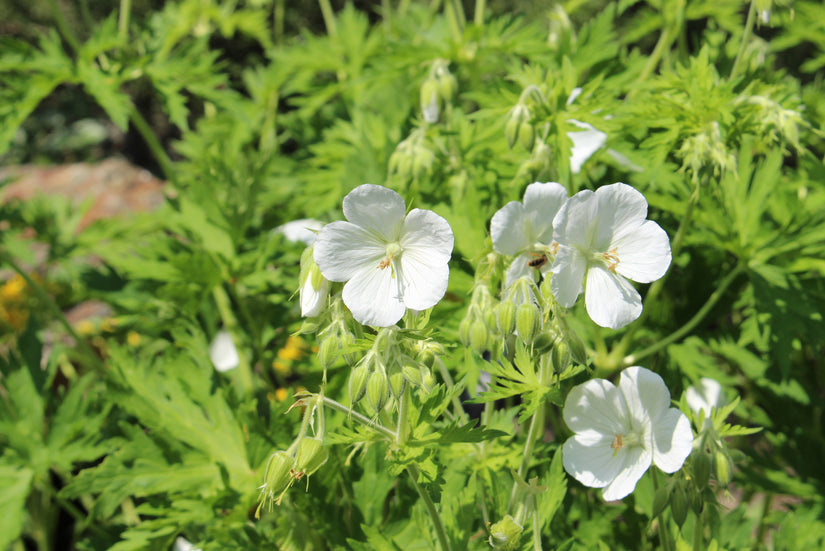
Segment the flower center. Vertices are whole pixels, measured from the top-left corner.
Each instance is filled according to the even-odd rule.
[[[398,242],[393,242],[386,245],[386,256],[382,259],[377,268],[382,270],[392,265],[392,263],[396,257],[400,255],[402,251],[402,248]]]
[[[595,253],[593,256],[594,261],[606,264],[609,271],[616,273],[616,268],[619,263],[618,249],[614,248],[606,252],[599,253]]]
[[[641,444],[642,438],[637,434],[632,432],[625,434],[616,434],[610,446],[614,450],[613,456],[614,458],[621,448],[637,446]]]

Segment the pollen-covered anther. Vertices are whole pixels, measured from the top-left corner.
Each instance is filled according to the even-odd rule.
[[[614,458],[619,449],[624,448],[623,438],[623,434],[616,434],[614,439],[610,446],[614,451]]]
[[[618,253],[616,248],[614,248],[609,251],[602,254],[603,258],[608,262],[608,270],[614,273],[616,272],[616,268],[619,262],[619,258]]]
[[[388,267],[391,263],[393,259],[389,256],[387,256],[379,263],[378,268],[378,269],[382,269],[382,270]]]

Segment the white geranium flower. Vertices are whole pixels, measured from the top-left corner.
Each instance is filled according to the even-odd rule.
[[[696,413],[697,417],[701,417],[701,412],[704,411],[704,421],[703,428],[713,424],[710,418],[712,410],[726,405],[726,401],[720,383],[710,378],[701,378],[697,386],[690,386],[686,391],[686,400],[689,407]]]
[[[217,333],[212,342],[209,350],[210,358],[216,370],[220,372],[225,372],[235,368],[239,365],[239,357],[231,335],[227,330],[222,330]]]
[[[491,221],[491,233],[494,250],[500,254],[516,256],[507,271],[505,285],[508,286],[520,277],[527,276],[533,277],[537,270],[544,274],[550,269],[552,257],[554,253],[553,240],[553,219],[568,197],[566,189],[556,182],[542,183],[537,182],[527,186],[522,203],[512,200],[495,213]]]
[[[406,309],[421,310],[433,307],[443,296],[447,287],[449,271],[448,265],[454,242],[452,230],[445,219],[430,210],[413,209],[405,216],[405,203],[399,194],[381,186],[366,184],[356,188],[343,199],[343,210],[347,221],[332,222],[322,229],[314,246],[314,259],[324,277],[330,281],[345,282],[342,298],[356,320],[365,325],[384,327],[393,325],[402,317]]]
[[[638,481],[652,464],[668,474],[680,469],[692,449],[693,437],[688,418],[676,408],[670,407],[670,394],[661,377],[646,368],[635,366],[622,371],[618,388],[605,379],[593,379],[573,388],[566,399],[563,414],[564,420],[575,435],[568,439],[563,446],[563,466],[568,473],[586,486],[603,489],[603,496],[606,501],[622,499],[633,491]]]
[[[179,536],[176,540],[174,547],[174,551],[201,551],[200,548],[196,548],[193,544],[184,538]]]
[[[590,124],[573,119],[566,121],[584,130],[576,131],[571,131],[567,133],[568,137],[572,140],[573,144],[571,152],[570,163],[572,173],[577,174],[580,172],[583,165],[590,157],[606,143],[607,134],[598,130]]]
[[[558,302],[564,307],[570,308],[584,288],[587,312],[595,323],[603,327],[618,329],[637,319],[642,311],[641,297],[627,279],[642,283],[649,283],[663,276],[671,263],[671,250],[667,234],[659,225],[646,219],[647,203],[643,195],[623,182],[601,187],[597,191],[584,190],[571,197],[560,210],[554,221],[554,239],[560,245],[552,269],[551,288]]]
[[[299,295],[302,317],[313,317],[319,315],[324,309],[329,290],[329,282],[326,278],[320,277],[319,287],[315,288],[312,277],[307,277],[300,289]]]
[[[294,242],[302,242],[308,246],[312,245],[316,239],[317,233],[324,226],[323,222],[312,219],[298,219],[276,227],[275,231],[283,234],[287,240]]]

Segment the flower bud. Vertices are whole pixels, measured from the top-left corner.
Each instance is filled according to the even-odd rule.
[[[389,383],[388,377],[383,367],[379,367],[369,375],[366,387],[366,395],[368,403],[375,413],[379,413],[385,406],[390,396]]]
[[[355,338],[350,332],[342,332],[339,337],[339,340],[341,349],[345,350],[344,355],[344,359],[348,365],[353,366],[358,360],[358,354],[351,350],[347,352],[345,351],[355,344]]]
[[[407,357],[402,359],[401,366],[401,371],[405,379],[415,386],[420,386],[423,380],[423,376],[421,366],[411,358]]]
[[[313,475],[328,459],[328,451],[320,438],[310,437],[304,437],[300,440],[296,453],[294,470],[306,476]]]
[[[533,126],[530,122],[525,121],[520,124],[518,134],[519,140],[522,145],[528,152],[532,151],[535,141],[535,130]]]
[[[731,468],[730,461],[726,454],[723,451],[719,450],[715,452],[714,463],[716,478],[719,484],[726,487],[730,481],[730,474]]]
[[[364,395],[366,391],[366,387],[369,376],[369,370],[365,362],[361,362],[353,368],[350,374],[348,385],[350,400],[352,405],[356,404]]]
[[[505,551],[514,551],[520,548],[520,542],[523,529],[510,515],[506,515],[504,519],[490,526],[490,530],[489,544],[495,549]]]
[[[587,354],[585,344],[579,336],[571,331],[568,331],[565,340],[573,360],[578,364],[585,365],[587,362]]]
[[[525,344],[531,343],[540,328],[540,314],[536,305],[531,302],[524,302],[518,306],[516,313],[516,329],[520,337]]]
[[[292,474],[295,464],[295,460],[291,455],[284,451],[277,451],[269,457],[265,471],[263,492],[267,498],[276,502],[276,504],[280,502],[280,496],[287,490],[294,480]]]
[[[693,463],[693,473],[696,486],[701,489],[707,487],[710,476],[712,465],[712,460],[709,454],[708,454],[703,450],[696,454]]]
[[[327,334],[319,344],[318,355],[319,360],[324,369],[329,369],[334,365],[338,357],[338,353],[340,348],[340,341],[336,335],[332,334]]]
[[[471,348],[481,355],[487,349],[488,339],[488,329],[485,323],[482,320],[478,319],[471,323],[470,334],[470,342]]]
[[[497,317],[497,326],[499,330],[504,336],[512,333],[515,327],[516,309],[516,305],[511,301],[503,301],[497,305],[496,309]]]
[[[533,341],[533,351],[538,355],[546,354],[555,348],[560,341],[560,339],[557,333],[554,329],[550,328],[550,329],[545,330],[538,333]]]
[[[440,108],[441,110],[438,82],[432,78],[428,78],[422,85],[420,91],[420,105],[423,117],[426,122],[430,124],[437,123],[440,117]]]
[[[654,518],[660,515],[664,511],[670,500],[672,485],[666,484],[655,490],[652,506],[652,515]]]
[[[401,367],[396,363],[394,363],[390,366],[388,375],[390,391],[396,400],[400,400],[401,397],[406,387],[406,380]]]
[[[571,360],[570,348],[565,341],[561,340],[553,349],[551,352],[551,361],[555,373],[561,373],[570,366]]]
[[[471,327],[473,323],[473,319],[468,313],[461,321],[459,325],[458,332],[460,341],[465,347],[469,347],[471,342]]]
[[[673,519],[680,528],[685,522],[688,510],[688,500],[684,489],[681,483],[677,483],[674,487],[671,497],[671,511]]]

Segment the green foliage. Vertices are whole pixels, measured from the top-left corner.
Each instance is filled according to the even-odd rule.
[[[53,25],[31,39],[23,32],[0,39],[0,154],[11,160],[33,158],[27,133],[45,127],[51,104],[61,99],[145,145],[166,182],[164,204],[152,213],[98,222],[79,231],[90,200],[78,207],[54,198],[0,204],[2,277],[0,301],[0,549],[169,549],[180,535],[201,549],[488,549],[491,527],[508,517],[522,529],[506,548],[609,549],[803,549],[823,546],[823,355],[825,351],[825,93],[825,8],[815,0],[742,3],[737,0],[477,3],[467,15],[461,2],[384,2],[378,10],[261,0],[175,0],[154,11],[126,2],[92,6],[51,2]],[[501,331],[494,313],[506,259],[492,251],[488,223],[496,211],[535,181],[562,183],[571,194],[621,180],[640,190],[672,242],[673,261],[666,277],[646,288],[642,318],[619,332],[595,327],[580,304],[563,313],[545,284],[538,287],[544,343]],[[295,219],[339,220],[342,196],[367,181],[398,190],[412,208],[433,209],[450,223],[455,239],[448,292],[433,311],[407,317],[388,342],[355,323],[332,287],[328,311],[301,323],[297,294],[302,244],[291,242],[278,227]],[[720,381],[729,405],[715,408],[712,450],[696,448],[683,469],[666,477],[650,471],[623,503],[603,507],[600,494],[566,477],[563,459],[565,397],[574,382],[613,375],[628,365],[645,365],[663,376],[675,401],[704,376]],[[276,507],[255,512],[269,457],[276,450],[294,459],[297,443],[306,436],[322,440],[327,460],[311,477],[294,467]],[[382,412],[349,402],[351,366],[374,351],[391,381]],[[218,373],[210,360],[209,345],[223,328],[238,351],[237,368]],[[65,322],[63,311],[91,299],[109,305],[104,320],[91,327]],[[604,133],[605,143],[574,165],[581,123]],[[462,320],[471,308],[480,345],[462,343]],[[66,120],[62,144],[87,143],[81,127]],[[472,301],[475,288],[490,290],[486,310]],[[328,344],[323,365],[312,350]],[[703,420],[692,413],[698,440]]]

